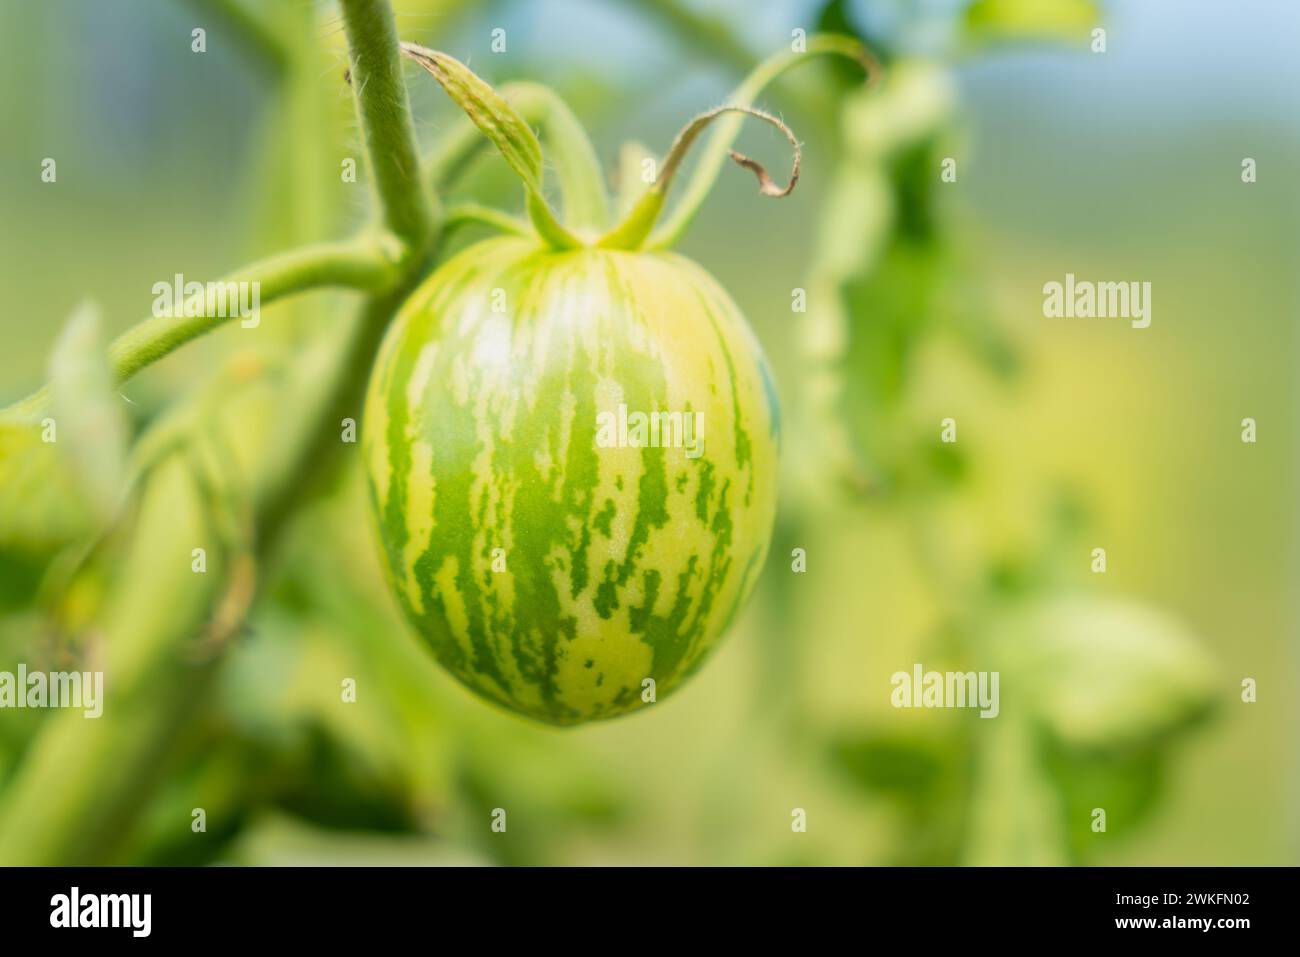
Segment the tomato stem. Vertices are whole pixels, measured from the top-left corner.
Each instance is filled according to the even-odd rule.
[[[434,201],[419,174],[419,160],[407,91],[403,79],[393,12],[386,0],[340,0],[349,47],[350,78],[374,184],[388,228],[407,245],[409,254],[419,257],[428,247],[435,233]]]
[[[189,342],[238,317],[229,310],[218,316],[208,300],[210,289],[233,283],[258,284],[261,306],[300,292],[327,287],[342,287],[374,292],[392,287],[398,275],[392,241],[386,247],[383,239],[374,238],[319,244],[285,252],[242,268],[206,288],[204,294],[176,304],[171,315],[149,317],[117,337],[109,346],[109,360],[115,386],[125,382],[142,369]],[[48,390],[43,389],[0,411],[0,421],[37,421],[48,407]],[[192,301],[201,307],[202,315],[189,316],[184,306]]]

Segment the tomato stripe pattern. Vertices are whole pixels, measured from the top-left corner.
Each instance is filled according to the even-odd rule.
[[[388,572],[404,612],[440,662],[466,686],[512,710],[563,726],[627,713],[669,693],[700,665],[752,590],[769,546],[775,510],[779,423],[772,384],[757,342],[732,299],[704,270],[677,254],[593,249],[553,251],[514,237],[480,242],[444,264],[407,303],[389,331],[372,375],[363,422],[364,454]]]

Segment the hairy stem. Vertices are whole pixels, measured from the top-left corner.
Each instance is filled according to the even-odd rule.
[[[237,317],[235,309],[227,308],[217,315],[216,294],[230,283],[258,284],[260,306],[296,293],[316,288],[339,287],[378,291],[392,287],[398,275],[392,256],[378,239],[317,244],[280,254],[243,268],[206,287],[204,293],[173,304],[172,315],[150,317],[123,333],[109,345],[109,358],[115,386],[186,343]],[[31,421],[40,417],[48,407],[48,391],[44,388],[0,412],[0,420]],[[201,315],[186,315],[186,311],[199,311]]]
[[[322,371],[304,362],[296,377],[301,380],[300,399],[294,410],[305,421],[302,431],[294,435],[285,455],[267,465],[256,509],[255,544],[259,555],[272,550],[281,530],[296,510],[332,473],[345,447],[340,440],[340,422],[345,416],[361,421],[361,408],[371,369],[388,324],[420,279],[420,271],[413,268],[398,286],[384,294],[367,298],[345,339],[328,356]]]
[[[374,183],[388,228],[406,244],[409,252],[418,259],[427,248],[435,232],[434,201],[423,182],[406,87],[403,81],[401,59],[393,14],[387,0],[340,0],[351,59],[350,76]]]
[[[391,286],[396,276],[392,261],[379,244],[368,242],[344,242],[310,246],[278,255],[251,267],[225,282],[240,280],[260,283],[260,302],[269,303],[290,294],[316,288],[335,286],[375,291]],[[110,363],[117,383],[124,382],[145,366],[168,354],[181,345],[227,321],[229,317],[204,315],[197,317],[166,317],[147,320],[118,337],[109,347]]]

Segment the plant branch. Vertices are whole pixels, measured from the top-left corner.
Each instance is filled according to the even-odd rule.
[[[392,10],[386,0],[340,0],[351,59],[350,77],[374,183],[385,221],[393,233],[405,243],[410,254],[419,259],[427,249],[435,233],[435,201],[423,184],[408,96],[402,75],[402,63]]]
[[[257,283],[259,307],[304,290],[334,286],[378,292],[392,286],[398,275],[391,256],[379,238],[306,246],[246,266],[217,282],[206,284],[204,293],[173,304],[173,315],[149,317],[116,338],[109,346],[109,360],[115,386],[186,343],[237,317],[237,310],[229,308],[228,283]],[[30,421],[40,417],[48,406],[48,391],[44,388],[0,412],[0,420]],[[216,309],[218,293],[226,299],[227,309]],[[200,315],[185,314],[196,310]]]
[[[248,268],[225,282],[240,280],[260,283],[260,302],[268,303],[297,292],[328,286],[338,286],[373,291],[391,286],[396,276],[392,261],[379,244],[371,242],[344,242],[310,246],[280,254]],[[192,339],[227,321],[229,317],[205,315],[196,317],[166,317],[147,320],[118,337],[109,347],[110,362],[117,383],[123,382],[144,367]],[[205,306],[212,306],[212,284],[205,296]]]
[[[386,327],[431,260],[434,236],[431,200],[419,181],[391,14],[382,0],[341,0],[354,62],[354,90],[385,218],[404,246],[396,256],[381,237],[290,252],[244,270],[235,279],[261,279],[264,301],[303,289],[335,284],[371,291],[350,329],[329,329],[321,342],[297,354],[279,397],[286,431],[271,460],[259,462],[243,487],[254,492],[254,501],[221,502],[202,494],[194,472],[197,447],[212,430],[195,428],[185,446],[150,470],[140,494],[139,514],[129,546],[129,565],[115,580],[104,620],[102,645],[111,657],[113,680],[102,720],[88,721],[74,713],[59,714],[44,726],[8,783],[0,809],[0,858],[11,864],[99,863],[113,859],[159,784],[163,769],[176,755],[185,731],[203,711],[204,693],[217,673],[226,641],[201,643],[209,654],[195,664],[196,636],[228,638],[240,628],[258,589],[253,575],[302,501],[304,488],[340,459],[339,419],[357,413],[373,359]],[[124,376],[214,325],[211,320],[146,322],[113,344],[113,369]],[[249,537],[227,542],[219,533],[221,512],[234,504],[251,506]],[[191,573],[189,555],[196,542],[211,543],[213,567],[204,576]]]
[[[408,279],[388,292],[368,298],[343,341],[326,343],[300,358],[295,375],[282,392],[290,428],[283,455],[261,465],[252,540],[219,545],[219,512],[232,502],[202,494],[192,466],[210,432],[197,431],[152,468],[141,487],[139,512],[118,583],[102,616],[102,646],[112,665],[102,719],[88,721],[77,711],[57,715],[44,727],[8,785],[0,810],[0,860],[10,865],[88,864],[111,861],[125,839],[188,727],[209,703],[206,694],[218,672],[226,643],[239,631],[261,585],[250,574],[273,549],[285,525],[307,497],[303,491],[321,483],[345,446],[338,439],[337,422],[358,407],[371,365],[386,326],[420,274],[414,267]],[[197,542],[208,546],[212,565],[204,575],[191,574],[188,555]],[[72,783],[64,779],[68,767],[79,771]]]
[[[286,453],[266,466],[256,506],[255,550],[260,557],[272,550],[281,530],[299,506],[322,487],[334,473],[342,451],[354,446],[345,446],[340,439],[340,422],[345,416],[360,421],[364,396],[374,359],[390,321],[418,283],[421,271],[414,268],[402,284],[385,293],[367,298],[343,341],[330,350],[322,368],[305,358],[296,373],[302,385],[293,413],[305,424],[286,444]]]

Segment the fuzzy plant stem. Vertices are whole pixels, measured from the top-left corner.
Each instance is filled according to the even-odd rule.
[[[423,180],[406,87],[402,75],[402,64],[393,13],[387,0],[340,0],[350,56],[350,75],[373,181],[387,226],[406,246],[409,253],[417,258],[425,252],[435,232],[435,204]]]
[[[259,284],[261,303],[268,303],[301,291],[331,286],[371,291],[381,291],[393,285],[398,271],[379,243],[364,241],[321,244],[287,252],[251,266],[223,282],[239,279]],[[206,333],[227,321],[227,317],[204,315],[196,317],[166,317],[147,320],[119,336],[109,347],[110,364],[116,383],[121,383],[185,343]]]
[[[229,283],[256,283],[261,306],[312,288],[338,287],[380,292],[393,286],[399,275],[391,252],[379,238],[313,245],[293,250],[244,267],[207,287],[211,290]],[[196,297],[199,315],[186,316],[188,302],[175,304],[176,315],[150,317],[120,335],[109,346],[110,367],[115,385],[120,385],[142,369],[186,344],[231,320],[232,315],[217,315],[209,293]],[[48,407],[48,390],[44,388],[0,412],[0,420],[29,422],[40,417]]]

